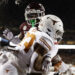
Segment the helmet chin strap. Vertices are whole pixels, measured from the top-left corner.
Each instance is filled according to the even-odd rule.
[[[35,19],[31,19],[33,20],[30,20],[30,22],[33,28],[34,27],[35,27],[36,20]]]

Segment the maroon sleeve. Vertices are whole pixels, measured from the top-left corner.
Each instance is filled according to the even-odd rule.
[[[20,25],[20,29],[19,27],[21,33],[24,35],[24,33],[30,29],[31,27],[31,25],[29,25],[25,22],[24,22]]]
[[[21,33],[24,35],[23,27],[25,26],[25,22],[23,22],[20,26],[19,28]]]

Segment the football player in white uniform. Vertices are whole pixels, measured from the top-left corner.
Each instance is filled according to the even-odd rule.
[[[20,52],[25,55],[25,59],[24,64],[29,64],[27,65],[31,64],[30,65],[31,70],[32,70],[35,59],[38,57],[38,53],[42,55],[40,56],[43,56],[44,61],[43,61],[42,65],[43,63],[42,67],[42,71],[43,69],[46,73],[47,71],[48,73],[49,65],[51,65],[51,61],[56,54],[57,54],[58,50],[54,43],[58,38],[59,37],[61,38],[62,37],[64,30],[63,29],[63,25],[61,20],[57,17],[54,18],[57,20],[51,19],[53,18],[49,15],[44,16],[41,20],[39,26],[39,30],[41,31],[38,31],[36,27],[31,28],[27,33],[21,42],[21,43],[18,44],[17,47],[14,48],[14,50],[18,50]],[[37,45],[41,46],[41,50],[39,52],[38,49],[36,49],[36,46],[39,46]],[[61,34],[62,33],[60,36],[59,34],[61,30]],[[31,63],[30,64],[30,59],[31,59]],[[32,59],[31,57],[32,54]]]
[[[46,62],[48,62],[47,60],[51,61],[55,55],[57,54],[58,50],[57,47],[55,47],[55,44],[57,43],[57,40],[59,40],[62,39],[62,35],[63,35],[64,29],[63,29],[63,23],[62,23],[61,19],[54,15],[47,15],[41,18],[41,21],[40,21],[38,28],[40,31],[42,31],[42,34],[44,32],[49,35],[49,38],[51,38],[54,44],[53,45],[51,44],[51,45],[49,44],[51,47],[55,47],[55,48],[48,51],[48,53],[45,55],[50,58],[45,61],[44,61],[44,63],[43,63],[44,65],[43,65],[43,69],[46,71],[49,69],[48,67],[50,66],[48,65],[50,63],[46,64]],[[34,52],[31,59],[31,64],[30,67],[32,68],[33,67],[33,65],[36,58],[38,57],[38,53],[36,52]],[[48,42],[48,41],[45,41]],[[48,39],[48,38],[46,37]],[[44,36],[45,37],[45,36]],[[43,40],[42,41],[43,41]],[[45,43],[44,43],[45,44]],[[44,46],[44,45],[43,45]],[[48,45],[47,46],[48,46]],[[52,45],[52,46],[51,45]]]
[[[45,60],[49,60],[49,63],[45,66],[50,65],[51,63],[50,63],[50,60],[52,60],[52,58],[57,54],[58,50],[57,47],[55,45],[53,40],[54,40],[53,37],[51,38],[48,34],[43,31],[43,33],[39,26],[39,29],[40,31],[38,31],[36,27],[31,28],[26,34],[22,41],[21,41],[22,42],[17,45],[17,47],[15,47],[15,50],[19,50],[22,53],[26,55],[25,59],[27,63],[24,64],[30,64],[30,59],[33,51],[34,53],[33,55],[35,55],[35,58],[33,58],[33,62],[38,55],[36,52],[38,52],[37,50],[34,52],[34,50],[35,48],[34,48],[35,44],[41,45],[44,48],[42,51],[45,50],[45,52],[44,53],[42,52],[42,54],[41,54]],[[48,18],[48,21],[51,22],[51,19],[50,18]],[[31,64],[32,64],[32,59],[31,59]],[[45,61],[45,62],[48,62],[48,61]],[[46,66],[45,68],[47,68]],[[48,30],[49,31],[49,29]],[[49,28],[49,27],[48,28]],[[41,32],[40,32],[41,31]],[[32,56],[33,57],[33,56]],[[44,64],[44,63],[43,63]],[[44,67],[44,66],[43,66]]]
[[[55,44],[56,47],[61,40],[64,32],[63,25],[63,23],[60,18],[54,15],[47,15],[43,17],[42,17],[38,27],[40,31],[44,32],[48,34],[52,40],[54,44],[51,46],[55,47],[53,45]],[[49,65],[51,65],[47,62],[52,61],[52,63],[55,68],[54,69],[55,71],[59,70],[59,72],[65,72],[68,68],[68,66],[62,61],[60,56],[58,55],[56,55],[58,51],[58,50],[55,46],[56,49],[53,50],[52,48],[50,51],[48,51],[47,55],[46,53],[47,58],[49,55],[49,59],[45,59],[47,60],[43,62],[43,67],[42,65],[43,71],[44,69],[47,73],[49,69]],[[32,70],[34,62],[37,57],[38,57],[38,53],[36,52],[34,52],[31,59],[31,63],[30,67]]]
[[[46,54],[44,55],[42,51],[42,55],[43,54],[46,61],[43,62],[43,64],[42,68],[44,71],[48,71],[49,67],[49,65],[52,63],[50,63],[53,58],[56,54],[57,54],[58,50],[54,43],[55,42],[60,39],[61,39],[64,31],[63,26],[63,24],[61,20],[57,17],[53,15],[48,15],[44,16],[41,20],[39,24],[39,30],[42,32],[37,31],[37,29],[35,28],[31,28],[22,41],[16,48],[16,50],[19,50],[23,52],[24,54],[24,52],[27,53],[30,51],[34,51],[34,47],[36,43],[41,44],[39,45],[44,46],[42,47],[46,49]],[[30,67],[32,71],[33,65],[35,60],[38,56],[39,51],[36,50],[33,54],[31,60],[31,64]],[[48,61],[49,63],[47,63]]]

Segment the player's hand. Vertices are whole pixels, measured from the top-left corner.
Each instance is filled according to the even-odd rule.
[[[46,57],[48,58],[44,58],[46,59],[44,60],[42,65],[42,69],[44,72],[48,72],[49,71],[51,66],[52,66],[51,59],[50,57]]]

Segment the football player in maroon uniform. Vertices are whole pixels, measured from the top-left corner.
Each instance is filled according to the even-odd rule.
[[[45,9],[43,5],[39,3],[32,2],[31,4],[30,2],[29,6],[28,4],[25,10],[24,17],[25,15],[25,22],[23,22],[20,26],[20,34],[18,36],[19,38],[23,38],[26,32],[32,27],[37,27],[40,20],[40,16],[41,17],[45,15]]]

